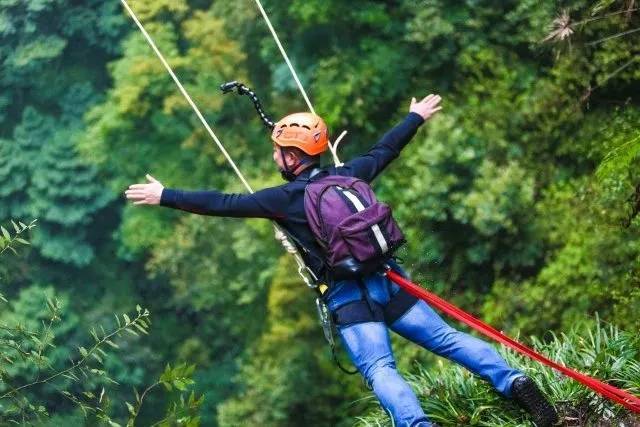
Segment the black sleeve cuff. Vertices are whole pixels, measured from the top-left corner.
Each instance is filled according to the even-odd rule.
[[[417,128],[418,127],[423,124],[425,120],[422,116],[417,113],[413,112],[411,112],[406,116],[405,120],[410,123]]]
[[[160,205],[162,206],[174,208],[178,207],[178,197],[181,190],[177,190],[166,188],[164,188],[161,194]]]

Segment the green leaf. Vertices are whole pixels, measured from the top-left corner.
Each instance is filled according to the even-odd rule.
[[[11,240],[11,237],[7,230],[2,226],[0,226],[0,229],[3,235],[7,240]]]
[[[132,325],[142,333],[148,335],[148,333],[146,329],[145,329],[140,325],[136,323],[135,323]]]
[[[139,336],[139,334],[133,330],[129,328],[124,329],[131,334],[135,336]]]
[[[94,352],[95,353],[91,353],[91,356],[97,361],[101,364],[104,364],[103,359]]]
[[[135,410],[133,406],[129,402],[125,402],[125,403],[130,414],[135,416]]]
[[[78,349],[80,353],[83,357],[87,357],[88,356],[88,352],[87,351],[84,347],[78,347]]]
[[[119,346],[110,340],[105,340],[105,343],[109,345],[110,346],[115,349],[119,349]]]
[[[126,325],[128,325],[132,322],[131,321],[127,314],[123,314],[123,318],[125,319]]]
[[[25,245],[30,245],[30,243],[24,239],[16,237],[15,240],[16,241]]]
[[[12,220],[11,221],[11,222],[13,226],[16,233],[20,233],[21,231],[18,225]]]

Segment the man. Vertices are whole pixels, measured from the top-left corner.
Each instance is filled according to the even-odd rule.
[[[321,118],[309,113],[291,114],[274,125],[272,136],[274,144],[273,159],[288,183],[249,194],[227,194],[216,191],[185,191],[165,188],[154,178],[147,174],[148,184],[132,184],[124,194],[136,204],[160,205],[203,215],[270,218],[276,222],[293,237],[308,266],[320,277],[326,278],[330,286],[325,299],[350,358],[371,387],[382,405],[390,414],[397,426],[431,426],[413,391],[397,371],[391,348],[388,329],[439,355],[458,363],[488,381],[504,396],[513,398],[529,412],[538,426],[549,426],[557,421],[556,411],[543,396],[533,381],[508,365],[492,347],[482,341],[451,328],[425,303],[406,293],[384,276],[375,274],[356,280],[333,280],[324,262],[322,250],[309,227],[304,206],[305,188],[309,181],[332,175],[353,176],[370,183],[393,160],[408,143],[421,125],[440,110],[440,95],[430,95],[419,101],[412,99],[409,113],[404,120],[384,135],[366,154],[355,158],[339,167],[319,167],[319,156],[328,146],[327,128]]]

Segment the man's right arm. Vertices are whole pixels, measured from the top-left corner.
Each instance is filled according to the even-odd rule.
[[[149,174],[146,174],[147,183],[131,184],[125,192],[126,198],[132,201],[134,205],[159,205],[203,215],[279,219],[286,218],[286,208],[289,204],[289,194],[283,185],[264,189],[251,194],[238,194],[224,193],[216,190],[200,191],[189,191],[166,188],[159,181]]]
[[[278,219],[283,219],[287,216],[285,209],[288,204],[288,193],[280,186],[261,190],[251,194],[245,194],[225,193],[214,190],[200,191],[192,191],[164,188],[161,195],[160,205],[193,213],[204,215],[231,217],[244,217]]]

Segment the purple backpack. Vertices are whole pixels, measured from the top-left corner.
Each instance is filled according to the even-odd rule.
[[[366,182],[352,177],[332,175],[310,182],[306,187],[304,201],[305,211],[309,225],[316,239],[325,252],[326,263],[336,279],[351,278],[370,273],[380,268],[381,264],[391,256],[395,250],[405,242],[404,236],[393,217],[389,206],[377,201],[374,193]]]

